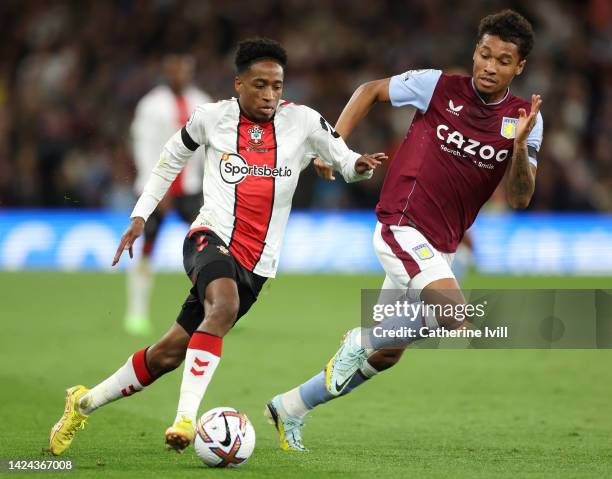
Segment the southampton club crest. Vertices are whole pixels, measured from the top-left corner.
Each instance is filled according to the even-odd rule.
[[[264,131],[259,125],[252,125],[247,131],[251,137],[248,141],[249,144],[256,147],[263,145],[264,142],[262,138]]]
[[[514,118],[507,117],[503,117],[502,120],[501,129],[500,133],[502,137],[509,139],[514,139],[516,136],[516,128],[518,124],[518,119]]]

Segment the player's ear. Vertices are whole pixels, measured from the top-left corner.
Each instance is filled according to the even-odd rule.
[[[520,60],[517,66],[515,71],[515,75],[520,75],[523,71],[526,63],[526,59],[521,59],[523,60]]]
[[[243,82],[239,76],[236,76],[235,79],[235,91],[239,93],[241,92]]]

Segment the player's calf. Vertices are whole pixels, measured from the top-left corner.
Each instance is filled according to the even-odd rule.
[[[398,363],[403,355],[404,349],[382,349],[371,354],[367,360],[367,361],[377,372],[381,372],[392,367]]]
[[[195,436],[194,427],[199,406],[209,384],[220,361],[222,348],[222,337],[231,329],[237,318],[239,306],[239,298],[236,281],[230,278],[222,277],[209,282],[205,288],[204,308],[205,316],[201,324],[193,334],[187,346],[182,380],[176,418],[173,425],[166,432],[165,436],[166,446],[179,452],[190,444]]]
[[[182,364],[185,357],[190,337],[181,326],[175,324],[160,340],[148,349],[147,354],[147,366],[152,375],[158,377],[175,369]]]

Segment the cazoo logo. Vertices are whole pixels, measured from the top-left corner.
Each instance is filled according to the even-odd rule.
[[[258,165],[248,165],[247,161],[240,155],[235,153],[224,153],[221,158],[219,166],[222,179],[229,184],[237,184],[243,181],[247,176],[260,177],[269,177],[273,178],[282,177],[290,177],[293,171],[286,166],[279,168],[276,167],[272,168],[267,165],[260,166]]]
[[[444,124],[439,124],[436,130],[437,137],[447,145],[440,145],[443,150],[456,156],[466,156],[465,154],[479,157],[484,160],[490,160],[494,158],[498,162],[503,162],[509,154],[509,150],[505,149],[497,151],[490,145],[484,145],[480,142],[463,136],[459,131],[450,131],[450,128]],[[456,149],[452,148],[454,145]]]

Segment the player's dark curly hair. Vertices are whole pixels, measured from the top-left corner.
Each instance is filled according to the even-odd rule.
[[[478,43],[482,38],[486,34],[498,36],[502,40],[506,42],[511,42],[517,45],[521,59],[525,59],[533,48],[534,42],[534,32],[530,22],[517,12],[510,9],[506,9],[497,13],[486,16],[480,21],[478,33]]]
[[[238,45],[235,57],[235,65],[237,73],[239,74],[245,71],[255,62],[259,60],[268,59],[278,62],[284,69],[287,64],[287,54],[284,48],[276,41],[266,38],[251,38],[241,41]]]

